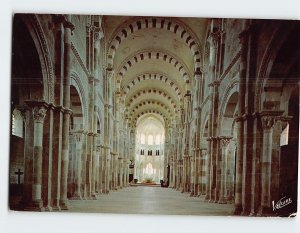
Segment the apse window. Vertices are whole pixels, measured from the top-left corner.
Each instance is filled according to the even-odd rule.
[[[288,141],[289,129],[289,124],[287,124],[287,125],[283,131],[282,132],[280,136],[280,146],[283,146],[288,145]]]
[[[148,145],[153,145],[153,135],[149,135],[148,138]]]
[[[145,144],[145,135],[143,134],[141,134],[141,144]]]

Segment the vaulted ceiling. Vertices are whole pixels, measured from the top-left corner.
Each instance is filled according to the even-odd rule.
[[[107,61],[108,67],[114,70],[116,86],[121,92],[126,109],[126,113],[134,124],[142,117],[146,115],[157,115],[169,123],[179,113],[183,103],[183,99],[186,91],[185,82],[192,82],[195,71],[201,70],[202,65],[203,43],[205,40],[208,22],[208,19],[192,18],[179,18],[145,17],[111,16],[106,16],[103,18],[105,27]]]

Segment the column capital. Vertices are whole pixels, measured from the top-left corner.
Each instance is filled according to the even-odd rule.
[[[82,130],[77,130],[75,131],[71,131],[71,135],[73,135],[75,139],[76,143],[78,143],[82,142],[83,137],[82,136],[84,135],[84,131]]]
[[[211,47],[216,48],[218,43],[218,41],[220,37],[220,31],[216,31],[218,32],[211,32],[209,35],[208,40],[211,46]]]
[[[240,122],[244,121],[244,120],[243,116],[235,116],[234,121],[236,122]]]
[[[282,115],[284,111],[262,111],[260,114],[262,125],[263,129],[270,130],[273,126],[275,122],[280,118],[278,117]]]
[[[101,151],[101,148],[104,148],[100,145],[96,146],[96,151],[99,152]]]
[[[91,76],[88,77],[88,79],[89,83],[93,83],[95,81],[95,77],[91,75]]]
[[[96,133],[89,131],[91,132],[87,132],[88,137],[89,136],[94,136],[92,137],[96,136]]]
[[[108,104],[104,104],[104,108],[105,107],[109,109],[113,108],[112,107],[112,105]]]
[[[279,119],[281,122],[282,130],[284,130],[289,122],[290,121],[294,118],[291,116],[280,116]]]
[[[238,36],[241,43],[246,39],[247,39],[250,34],[254,32],[257,27],[257,24],[252,22],[252,23],[247,25],[246,27]]]
[[[74,24],[71,23],[67,16],[68,15],[58,14],[56,15],[54,15],[54,23],[58,24],[62,23],[60,24],[63,24],[64,28],[70,28],[72,32],[75,28]]]
[[[31,108],[33,116],[34,121],[38,123],[43,123],[49,105],[44,101],[43,101],[28,100],[24,102]]]
[[[111,79],[112,78],[114,74],[114,70],[112,68],[108,67],[107,69],[106,67],[106,75],[108,79]]]
[[[230,140],[233,138],[230,136],[220,136],[220,139],[222,147],[225,147],[223,148],[227,147],[230,142]]]
[[[96,41],[100,41],[103,37],[104,39],[104,35],[103,30],[101,27],[95,27],[93,28],[94,30],[94,39],[95,43]]]
[[[47,109],[43,106],[35,106],[35,108],[34,106],[32,110],[33,114],[33,117],[34,121],[39,123],[43,123],[44,119],[46,115]]]
[[[73,113],[72,109],[68,108],[63,108],[63,112],[66,114],[72,115]]]
[[[194,74],[194,78],[197,79],[201,79],[203,74],[201,70],[197,70],[199,71],[195,71]]]
[[[218,87],[220,84],[220,80],[216,80],[208,84],[209,87]]]

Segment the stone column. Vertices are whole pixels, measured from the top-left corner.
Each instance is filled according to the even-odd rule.
[[[109,193],[109,187],[111,172],[110,166],[111,164],[111,147],[110,149],[111,143],[111,110],[112,106],[111,103],[112,99],[111,94],[111,80],[113,77],[113,70],[109,68],[106,71],[106,75],[104,81],[104,98],[105,102],[104,109],[104,156],[104,162],[103,166],[105,170],[105,178],[104,193]]]
[[[83,135],[83,131],[76,131],[72,133],[75,139],[76,144],[76,148],[75,171],[75,188],[74,197],[73,195],[72,199],[77,199],[81,200],[82,198],[81,189],[82,179],[81,174],[82,176],[82,149]]]
[[[65,110],[63,116],[62,144],[61,171],[61,182],[60,205],[61,209],[68,209],[67,189],[68,185],[67,181],[68,175],[69,148],[69,136],[70,116],[71,112],[70,107],[70,88],[71,66],[71,31],[74,30],[74,26],[71,22],[71,16],[67,14],[64,24],[64,76],[63,91],[64,89],[63,96],[63,103]]]
[[[33,125],[34,129],[33,134],[33,168],[32,179],[33,177],[31,199],[29,205],[24,209],[31,210],[43,210],[42,193],[42,167],[43,145],[43,128],[44,120],[48,106],[45,102],[41,101],[42,102],[36,101],[26,101],[26,104],[32,108],[33,120]]]
[[[87,131],[84,131],[82,137],[83,137],[82,142],[82,160],[81,162],[82,166],[81,175],[82,179],[81,192],[82,198],[86,200],[88,199],[87,181],[88,177],[87,166]]]
[[[53,118],[53,112],[54,106],[51,104],[49,104],[48,109],[48,113],[45,118],[44,121],[44,129],[43,148],[42,171],[42,194],[43,204],[46,212],[47,211],[52,211],[52,190],[51,192],[52,186],[52,165],[53,159],[52,161],[53,153],[53,123],[54,125]]]
[[[227,174],[226,176],[227,170],[227,147],[232,137],[228,137],[224,136],[222,137],[221,138],[222,161],[221,163],[222,167],[221,174],[221,182],[220,193],[220,197],[218,203],[222,204],[226,204],[227,203],[227,199],[226,182],[227,184],[226,180]]]
[[[212,167],[211,160],[211,143],[212,139],[211,138],[207,138],[208,144],[207,163],[206,161],[206,189],[205,194],[206,192],[205,201],[209,201],[211,198],[211,191],[210,193],[211,187],[211,174],[210,176],[211,170],[211,165]]]
[[[190,136],[190,125],[191,105],[191,101],[190,84],[189,80],[185,80],[185,84],[186,92],[184,98],[184,119],[183,123],[184,127],[183,136],[183,145],[182,149],[183,161],[183,188],[182,192],[188,192],[189,190],[189,163],[189,158],[188,160],[189,154],[189,147],[190,141],[189,143]]]
[[[193,196],[199,196],[199,182],[200,184],[199,175],[200,171],[199,170],[199,162],[200,158],[199,154],[199,150],[198,148],[194,148],[194,192]]]
[[[244,131],[243,124],[243,119],[240,117],[236,117],[235,120],[237,127],[237,144],[236,163],[236,167],[235,188],[235,209],[234,214],[239,215],[242,211],[242,178],[243,160],[243,141],[244,143],[243,137],[244,133],[242,132]]]
[[[202,148],[200,148],[199,152],[198,163],[199,175],[198,173],[199,179],[199,187],[198,196],[205,194],[205,173],[204,169],[206,166],[205,161],[206,149]]]
[[[238,138],[237,144],[236,167],[236,180],[235,203],[235,209],[234,214],[238,215],[242,213],[243,208],[242,203],[242,194],[243,172],[243,157],[244,151],[243,146],[245,142],[244,137],[244,120],[242,117],[245,113],[245,101],[246,83],[248,52],[248,40],[247,36],[248,34],[246,29],[239,35],[241,47],[240,68],[239,92],[238,95],[238,116],[235,120],[237,125],[237,140]]]
[[[62,142],[62,136],[63,116],[63,112],[64,110],[62,106],[58,106],[54,108],[54,116],[53,123],[54,121],[53,132],[53,147],[52,168],[52,189],[51,187],[52,195],[52,206],[53,210],[60,211],[59,200],[60,202],[60,198],[61,176],[61,164]]]
[[[221,188],[221,180],[222,162],[222,153],[221,138],[219,137],[217,137],[215,141],[216,141],[215,146],[216,146],[215,150],[216,156],[215,165],[213,162],[214,174],[213,172],[213,177],[215,180],[215,187],[214,202],[216,203],[219,201]]]
[[[272,173],[271,175],[272,157],[273,132],[273,127],[276,121],[278,116],[282,114],[282,111],[269,111],[261,113],[261,118],[263,130],[263,148],[261,156],[261,163],[262,167],[261,172],[261,204],[259,212],[259,215],[265,216],[263,215],[269,216],[272,212],[272,206],[271,181]]]
[[[251,209],[250,216],[254,216],[256,215],[259,208],[261,202],[260,197],[261,199],[261,186],[260,182],[261,176],[261,167],[260,160],[262,136],[262,130],[260,126],[260,117],[258,113],[254,113],[253,116],[253,143],[252,150],[253,148],[252,167],[252,173],[251,194],[252,192],[251,201]]]
[[[99,163],[98,167],[99,165],[98,180],[98,194],[101,194],[103,190],[103,162],[104,162],[103,159],[103,155],[102,151],[103,146],[101,145],[97,145],[97,152],[99,155]]]
[[[25,125],[24,140],[24,190],[22,198],[21,203],[24,207],[28,206],[31,200],[33,177],[32,170],[33,172],[33,142],[34,134],[33,127],[33,117],[31,108],[25,107],[23,111],[24,115],[25,115],[24,120]]]
[[[97,150],[96,152],[97,146],[96,147],[97,141],[97,137],[100,136],[94,133],[92,139],[93,140],[92,147],[92,156],[91,173],[91,195],[92,199],[96,199],[96,182],[97,166],[98,162],[97,155]]]

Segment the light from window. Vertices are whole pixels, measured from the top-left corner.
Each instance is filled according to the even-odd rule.
[[[141,144],[145,144],[145,135],[143,134],[141,134]]]
[[[153,139],[153,135],[151,133],[148,137],[148,145],[153,145],[154,141]]]
[[[280,146],[288,145],[288,141],[289,129],[289,124],[287,124],[286,128],[283,130],[280,136]]]
[[[19,137],[23,137],[23,117],[20,111],[16,109],[13,111],[12,118],[12,135],[14,135]]]
[[[156,135],[155,142],[156,145],[159,145],[160,143],[160,135]]]

